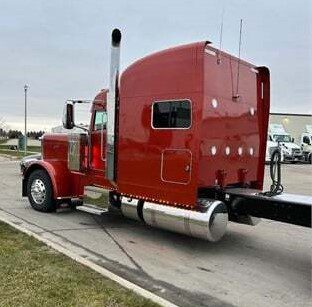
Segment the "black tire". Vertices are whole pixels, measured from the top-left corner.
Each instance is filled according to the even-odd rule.
[[[30,175],[27,182],[27,195],[30,203],[33,208],[38,211],[45,212],[50,212],[55,211],[56,207],[56,202],[53,196],[53,192],[52,183],[50,178],[46,171],[42,170],[34,170]],[[32,185],[35,190],[36,183],[40,183],[40,187],[43,189],[44,188],[45,193],[42,192],[41,194],[45,194],[45,196],[40,198],[40,200],[36,199],[36,194],[34,199],[33,194],[37,193],[34,190],[32,194]]]

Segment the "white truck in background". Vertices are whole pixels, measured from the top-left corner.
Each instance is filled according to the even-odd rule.
[[[282,162],[289,162],[293,163],[298,162],[305,162],[305,157],[302,151],[300,146],[294,143],[294,138],[292,138],[290,134],[286,132],[282,124],[269,124],[269,130],[268,141],[272,142],[270,146],[272,147],[275,146],[279,147],[281,151],[281,158]],[[273,149],[269,149],[269,154],[271,150]],[[267,150],[268,153],[268,147]]]
[[[302,133],[300,141],[302,151],[305,158],[305,161],[310,163],[311,165],[312,163],[312,125],[306,125],[306,132]]]
[[[266,153],[265,162],[270,162],[271,160],[272,155],[275,150],[278,149],[278,143],[273,141],[270,135],[268,134],[267,138],[266,149]]]

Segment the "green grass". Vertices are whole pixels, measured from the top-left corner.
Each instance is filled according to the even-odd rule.
[[[96,198],[94,198],[87,196],[84,197],[84,202],[85,204],[89,204],[101,207],[105,207],[105,209],[108,205],[108,193],[102,193],[100,197]]]
[[[86,267],[77,263],[33,238],[24,234],[5,224],[0,222],[0,307],[22,306],[24,307],[67,306],[109,306],[113,307],[126,306],[144,306],[148,307],[159,306],[145,299],[126,289]]]
[[[41,152],[41,146],[27,146],[27,150],[33,152]],[[0,143],[0,150],[9,150],[11,145],[5,145]]]
[[[41,146],[27,146],[27,150],[29,151],[36,152],[41,152]]]
[[[24,151],[18,151],[3,149],[0,148],[0,156],[1,154],[3,155],[7,155],[18,158],[19,159],[25,156],[32,155],[34,153],[30,152],[27,152],[26,155],[25,155]]]

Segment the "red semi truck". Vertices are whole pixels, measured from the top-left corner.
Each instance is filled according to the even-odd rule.
[[[150,225],[214,241],[219,240],[224,234],[228,220],[253,224],[251,216],[264,217],[304,226],[311,226],[310,202],[305,200],[300,203],[281,197],[271,197],[260,194],[263,187],[265,155],[270,99],[270,85],[269,70],[265,67],[257,67],[212,47],[210,42],[205,41],[172,48],[144,57],[131,65],[119,76],[119,67],[121,32],[116,28],[112,33],[110,79],[109,89],[105,89],[98,93],[92,103],[90,127],[86,133],[74,134],[45,134],[42,139],[42,160],[34,161],[28,165],[23,174],[23,196],[27,196],[34,209],[47,212],[55,210],[59,203],[83,198],[85,186],[94,186],[110,191],[110,205],[120,209],[124,216],[145,222]],[[75,105],[84,101],[70,100],[65,103],[63,126],[68,129],[75,127],[74,114]]]

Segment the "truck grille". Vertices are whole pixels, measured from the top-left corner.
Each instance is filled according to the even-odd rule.
[[[292,153],[295,155],[300,155],[301,154],[301,150],[299,149],[292,149]]]

